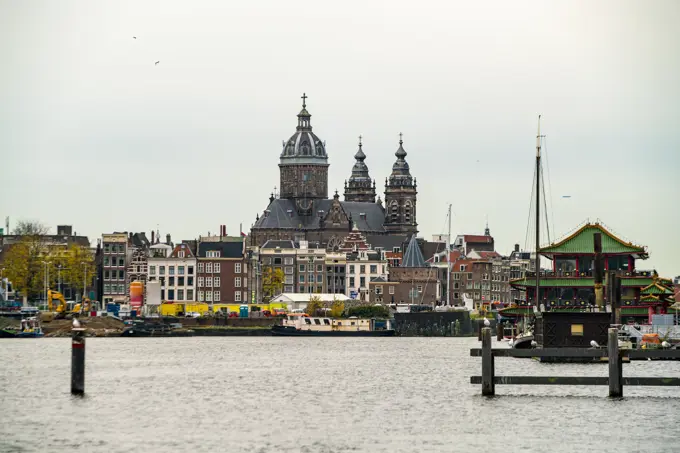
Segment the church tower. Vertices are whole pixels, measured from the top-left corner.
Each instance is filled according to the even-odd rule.
[[[416,180],[411,176],[409,166],[405,159],[407,154],[403,147],[402,133],[400,134],[399,147],[395,154],[397,159],[393,166],[392,172],[390,176],[386,181],[385,190],[385,219],[384,226],[387,231],[391,233],[412,235],[417,233],[416,210],[416,205],[417,185]]]
[[[375,203],[376,189],[375,182],[370,179],[368,167],[363,161],[367,158],[362,149],[362,137],[359,135],[359,148],[355,156],[356,161],[352,169],[352,173],[348,181],[345,181],[344,198],[346,202],[366,202]]]
[[[302,109],[298,115],[298,124],[295,132],[288,141],[283,143],[283,150],[280,156],[280,197],[284,199],[290,199],[294,201],[299,215],[305,216],[312,215],[314,200],[328,199],[328,157],[325,149],[325,145],[312,131],[310,120],[311,116],[306,109],[306,93],[302,97],[303,102]]]

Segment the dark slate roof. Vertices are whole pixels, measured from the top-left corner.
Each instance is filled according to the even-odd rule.
[[[392,251],[394,247],[399,247],[403,251],[405,248],[405,246],[408,242],[408,236],[402,235],[366,235],[366,242],[371,245],[373,249],[381,248],[386,251]]]
[[[132,245],[139,247],[145,248],[151,245],[149,240],[147,238],[145,232],[141,232],[137,233],[132,234]]]
[[[206,258],[206,251],[220,251],[221,258],[239,258],[243,257],[243,242],[201,242],[199,245],[199,251],[198,258]]]
[[[315,214],[311,216],[299,216],[294,201],[289,199],[274,199],[267,208],[269,213],[260,217],[253,227],[255,229],[294,229],[298,228],[312,230],[319,229],[319,220],[318,211],[323,211],[325,216],[329,211],[334,200],[327,199],[314,200],[312,210]],[[384,232],[384,212],[378,204],[365,202],[346,202],[340,201],[341,205],[347,216],[351,216],[360,231]],[[363,212],[365,217],[360,216]]]
[[[424,259],[418,243],[417,239],[415,235],[413,235],[409,243],[403,258],[401,265],[401,267],[428,267]]]
[[[297,248],[296,242],[289,240],[268,240],[261,248],[268,249],[276,249],[274,248],[288,249]]]
[[[386,283],[386,280],[382,277],[374,277],[369,281],[372,283]]]

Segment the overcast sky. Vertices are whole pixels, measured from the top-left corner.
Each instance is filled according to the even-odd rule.
[[[506,254],[516,242],[524,246],[532,182],[537,115],[543,114],[542,131],[547,137],[546,182],[552,195],[551,227],[559,237],[588,219],[598,219],[629,240],[649,246],[651,259],[638,267],[656,268],[665,276],[680,275],[680,124],[680,2],[568,1],[280,1],[0,1],[0,215],[18,219],[38,219],[53,227],[67,223],[94,241],[102,232],[159,230],[178,239],[194,238],[226,223],[229,234],[238,234],[239,222],[247,232],[277,183],[281,142],[294,134],[301,93],[306,92],[315,133],[326,142],[330,161],[329,190],[340,189],[350,173],[359,134],[363,135],[368,168],[382,193],[402,131],[412,173],[418,180],[418,224],[423,237],[445,231],[447,203],[454,203],[453,233],[483,233],[486,216],[500,252]]]

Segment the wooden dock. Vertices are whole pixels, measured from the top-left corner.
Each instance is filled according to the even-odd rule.
[[[609,397],[622,397],[624,385],[655,386],[680,386],[680,377],[631,377],[623,378],[622,373],[623,357],[642,359],[680,359],[680,350],[663,349],[625,350],[620,350],[618,346],[618,329],[610,328],[608,332],[608,343],[606,348],[550,348],[528,349],[491,349],[491,328],[485,327],[482,331],[482,348],[474,348],[470,350],[470,355],[474,357],[482,357],[482,376],[472,376],[470,380],[471,384],[482,384],[482,395],[491,396],[495,395],[495,385],[609,385]],[[608,358],[608,376],[598,377],[562,376],[495,376],[494,357],[502,357],[593,358]]]

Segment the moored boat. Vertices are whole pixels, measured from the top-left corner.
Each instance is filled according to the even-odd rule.
[[[376,321],[373,319],[362,319],[353,317],[348,319],[337,319],[321,317],[297,316],[288,316],[288,318],[282,320],[282,325],[274,325],[271,331],[273,336],[316,336],[345,337],[349,336],[356,337],[386,337],[395,335],[395,330],[387,328],[381,329],[376,327]]]

